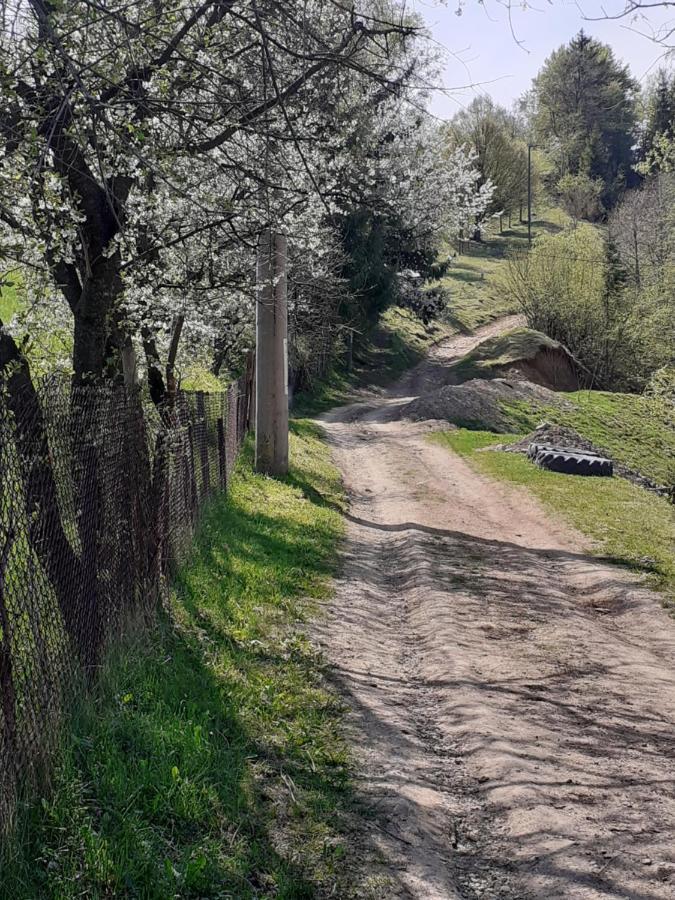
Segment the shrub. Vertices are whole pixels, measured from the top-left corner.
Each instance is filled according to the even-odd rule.
[[[523,310],[530,327],[544,333],[566,345],[591,374],[596,385],[614,390],[634,390],[642,388],[653,371],[666,363],[664,308],[658,299],[633,289],[626,281],[621,265],[612,247],[594,226],[582,224],[555,235],[545,235],[537,239],[529,253],[511,256],[496,283],[498,292]]]
[[[601,198],[604,187],[603,181],[599,179],[594,179],[584,174],[580,173],[576,175],[568,174],[559,180],[557,188],[563,206],[572,219],[576,221],[583,219],[594,221],[601,217],[604,210]]]

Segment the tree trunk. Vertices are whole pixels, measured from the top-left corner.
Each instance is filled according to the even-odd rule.
[[[74,323],[73,367],[75,384],[91,384],[102,379],[110,366],[109,349],[119,342],[114,338],[111,318],[116,301],[122,290],[122,281],[120,272],[121,260],[119,253],[115,253],[111,258],[102,257],[94,266],[92,272],[81,293],[79,300],[73,309]],[[122,345],[116,348],[119,354],[117,362],[117,370],[122,371]]]
[[[22,476],[29,540],[54,590],[63,619],[65,630],[72,640],[76,652],[82,657],[84,650],[84,636],[78,602],[81,568],[80,563],[63,529],[58,502],[58,496],[41,405],[30,376],[27,363],[12,338],[5,332],[0,322],[0,372],[7,372],[7,405],[14,418],[14,434],[22,464]]]

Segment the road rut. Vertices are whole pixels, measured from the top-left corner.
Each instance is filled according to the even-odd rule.
[[[361,792],[374,812],[369,829],[390,881],[379,897],[523,900],[530,898],[669,900],[675,897],[675,622],[631,573],[589,556],[585,539],[560,523],[525,492],[493,481],[473,470],[463,459],[426,440],[433,423],[410,423],[397,419],[404,402],[433,385],[439,370],[487,336],[517,322],[511,319],[439,344],[430,357],[387,392],[333,411],[322,419],[350,498],[349,522],[341,575],[326,618],[315,628],[336,684],[347,700]]]

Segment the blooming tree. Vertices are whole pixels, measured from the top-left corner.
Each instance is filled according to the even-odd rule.
[[[253,257],[259,232],[268,225],[287,230],[294,245],[319,259],[334,246],[340,215],[361,206],[400,223],[411,245],[431,246],[435,235],[480,212],[486,197],[476,192],[471,162],[461,154],[445,157],[437,132],[419,109],[430,64],[417,27],[398,0],[307,0],[302,4],[264,0],[106,0],[3,0],[0,28],[0,87],[4,101],[0,122],[0,255],[35,273],[41,302],[49,304],[50,316],[73,325],[72,365],[77,384],[123,374],[135,379],[141,347],[162,397],[160,356],[168,345],[200,349],[217,371],[232,327],[244,336],[251,318]]]

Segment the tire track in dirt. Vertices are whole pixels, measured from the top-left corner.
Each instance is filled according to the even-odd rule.
[[[385,394],[332,412],[323,421],[350,497],[349,525],[341,576],[327,617],[316,629],[336,682],[348,702],[361,791],[373,813],[368,832],[390,881],[375,897],[523,900],[530,898],[672,900],[675,888],[675,623],[630,573],[586,555],[583,539],[556,521],[530,496],[480,475],[458,457],[425,440],[431,424],[396,421],[401,399],[429,386],[437,370],[504,325],[504,321],[438,346],[432,356]]]

